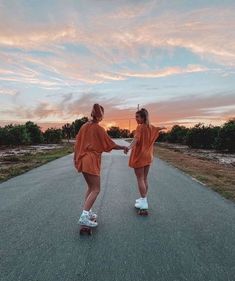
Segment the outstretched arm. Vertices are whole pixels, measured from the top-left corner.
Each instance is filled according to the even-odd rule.
[[[160,130],[158,131],[168,129],[165,127],[156,127],[156,129]]]

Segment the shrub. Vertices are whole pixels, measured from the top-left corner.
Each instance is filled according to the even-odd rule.
[[[30,138],[30,143],[33,144],[38,144],[43,143],[43,134],[40,129],[40,127],[36,124],[30,121],[28,121],[27,123],[26,121],[25,127],[26,125],[26,129]]]
[[[82,125],[86,123],[87,121],[88,123],[88,119],[87,117],[83,117],[79,119],[76,119],[72,124],[72,133],[71,131],[72,137],[75,137],[79,131]]]
[[[186,140],[187,132],[188,134],[189,129],[183,126],[182,126],[177,125],[173,126],[171,130],[168,134],[167,136],[167,140],[172,143],[178,143],[185,144]]]
[[[44,139],[46,143],[60,143],[62,140],[62,131],[61,129],[49,128],[44,132]]]
[[[120,138],[121,136],[121,132],[119,127],[114,126],[110,127],[107,131],[108,135],[113,138]]]
[[[219,129],[219,127],[207,126],[202,125],[204,124],[199,123],[189,130],[188,130],[186,138],[186,143],[189,147],[194,148],[209,149],[214,148],[215,139],[218,135]]]
[[[227,122],[226,122],[220,130],[219,130],[217,138],[215,140],[215,148],[219,150],[226,150],[230,152],[235,152],[235,120],[231,120]]]

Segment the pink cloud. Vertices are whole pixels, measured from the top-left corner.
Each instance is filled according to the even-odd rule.
[[[82,21],[82,16],[78,10],[75,18],[74,11],[67,9],[67,15],[64,22],[62,20],[56,24],[49,22],[39,26],[35,24],[31,27],[27,22],[23,23],[16,20],[11,22],[3,14],[1,25],[0,43],[2,46],[17,47],[28,49],[35,49],[56,50],[59,44],[70,43],[83,44],[99,59],[105,60],[107,64],[127,59],[138,58],[141,53],[140,47],[145,47],[146,49],[182,47],[188,49],[206,59],[214,60],[220,64],[235,65],[235,52],[234,48],[235,42],[233,31],[235,28],[235,22],[233,9],[212,7],[183,12],[170,10],[166,13],[160,13],[156,16],[148,15],[150,7],[157,12],[158,6],[155,1],[153,5],[145,4],[134,6],[124,6],[116,11],[112,11],[105,13],[97,13],[91,17],[87,16],[85,25]],[[119,50],[114,52],[114,49]]]
[[[47,121],[58,120],[58,122],[70,120],[71,121],[82,116],[90,116],[92,104],[99,102],[105,107],[105,113],[104,126],[108,126],[108,124],[116,124],[123,127],[128,127],[131,121],[132,130],[135,126],[135,122],[134,119],[136,108],[132,107],[123,109],[117,106],[122,103],[120,99],[110,99],[99,97],[95,94],[91,93],[83,94],[80,98],[75,99],[70,95],[65,95],[63,99],[59,102],[51,104],[47,102],[40,102],[36,107],[16,106],[8,110],[0,110],[0,114],[6,115],[9,114],[16,119],[18,118]],[[200,121],[208,123],[219,123],[235,116],[235,107],[231,106],[231,104],[235,104],[235,96],[231,93],[218,93],[214,95],[205,95],[200,97],[196,96],[183,96],[166,101],[160,101],[148,104],[142,105],[148,109],[150,113],[152,122],[156,124],[160,123],[168,126],[175,123],[187,124],[188,123],[192,124]]]
[[[206,71],[208,70],[207,68],[199,65],[187,65],[189,66],[185,68],[177,67],[170,67],[160,70],[148,72],[141,72],[137,73],[131,72],[123,73],[122,75],[129,77],[149,78],[153,78],[164,77],[178,74],[182,74],[189,73]]]

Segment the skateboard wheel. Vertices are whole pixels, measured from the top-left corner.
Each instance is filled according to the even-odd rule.
[[[147,216],[148,215],[148,211],[146,210],[139,210],[138,214],[142,216]]]
[[[80,231],[80,235],[87,234],[87,235],[91,235],[92,234],[92,230],[89,228],[81,228]]]

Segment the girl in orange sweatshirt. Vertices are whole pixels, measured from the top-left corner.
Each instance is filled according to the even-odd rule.
[[[148,182],[147,178],[150,166],[153,160],[153,147],[154,143],[158,137],[160,130],[165,129],[164,127],[155,127],[149,123],[149,115],[146,109],[142,108],[142,109],[136,112],[136,120],[138,124],[133,141],[127,149],[125,149],[125,154],[132,148],[131,154],[129,160],[129,166],[134,169],[137,179],[139,192],[141,197],[136,200],[135,207],[142,209],[148,209],[147,195],[148,189]]]
[[[91,209],[100,191],[100,176],[101,156],[102,152],[109,152],[113,149],[126,149],[126,147],[117,145],[108,135],[104,129],[98,124],[103,118],[104,110],[102,106],[98,104],[94,104],[91,114],[92,119],[88,122],[82,126],[77,135],[74,150],[74,165],[78,172],[82,172],[83,175],[87,184],[87,190],[84,202],[83,211],[81,215],[79,220],[79,224],[84,225],[91,227],[95,227],[99,224],[94,220],[97,216]]]

